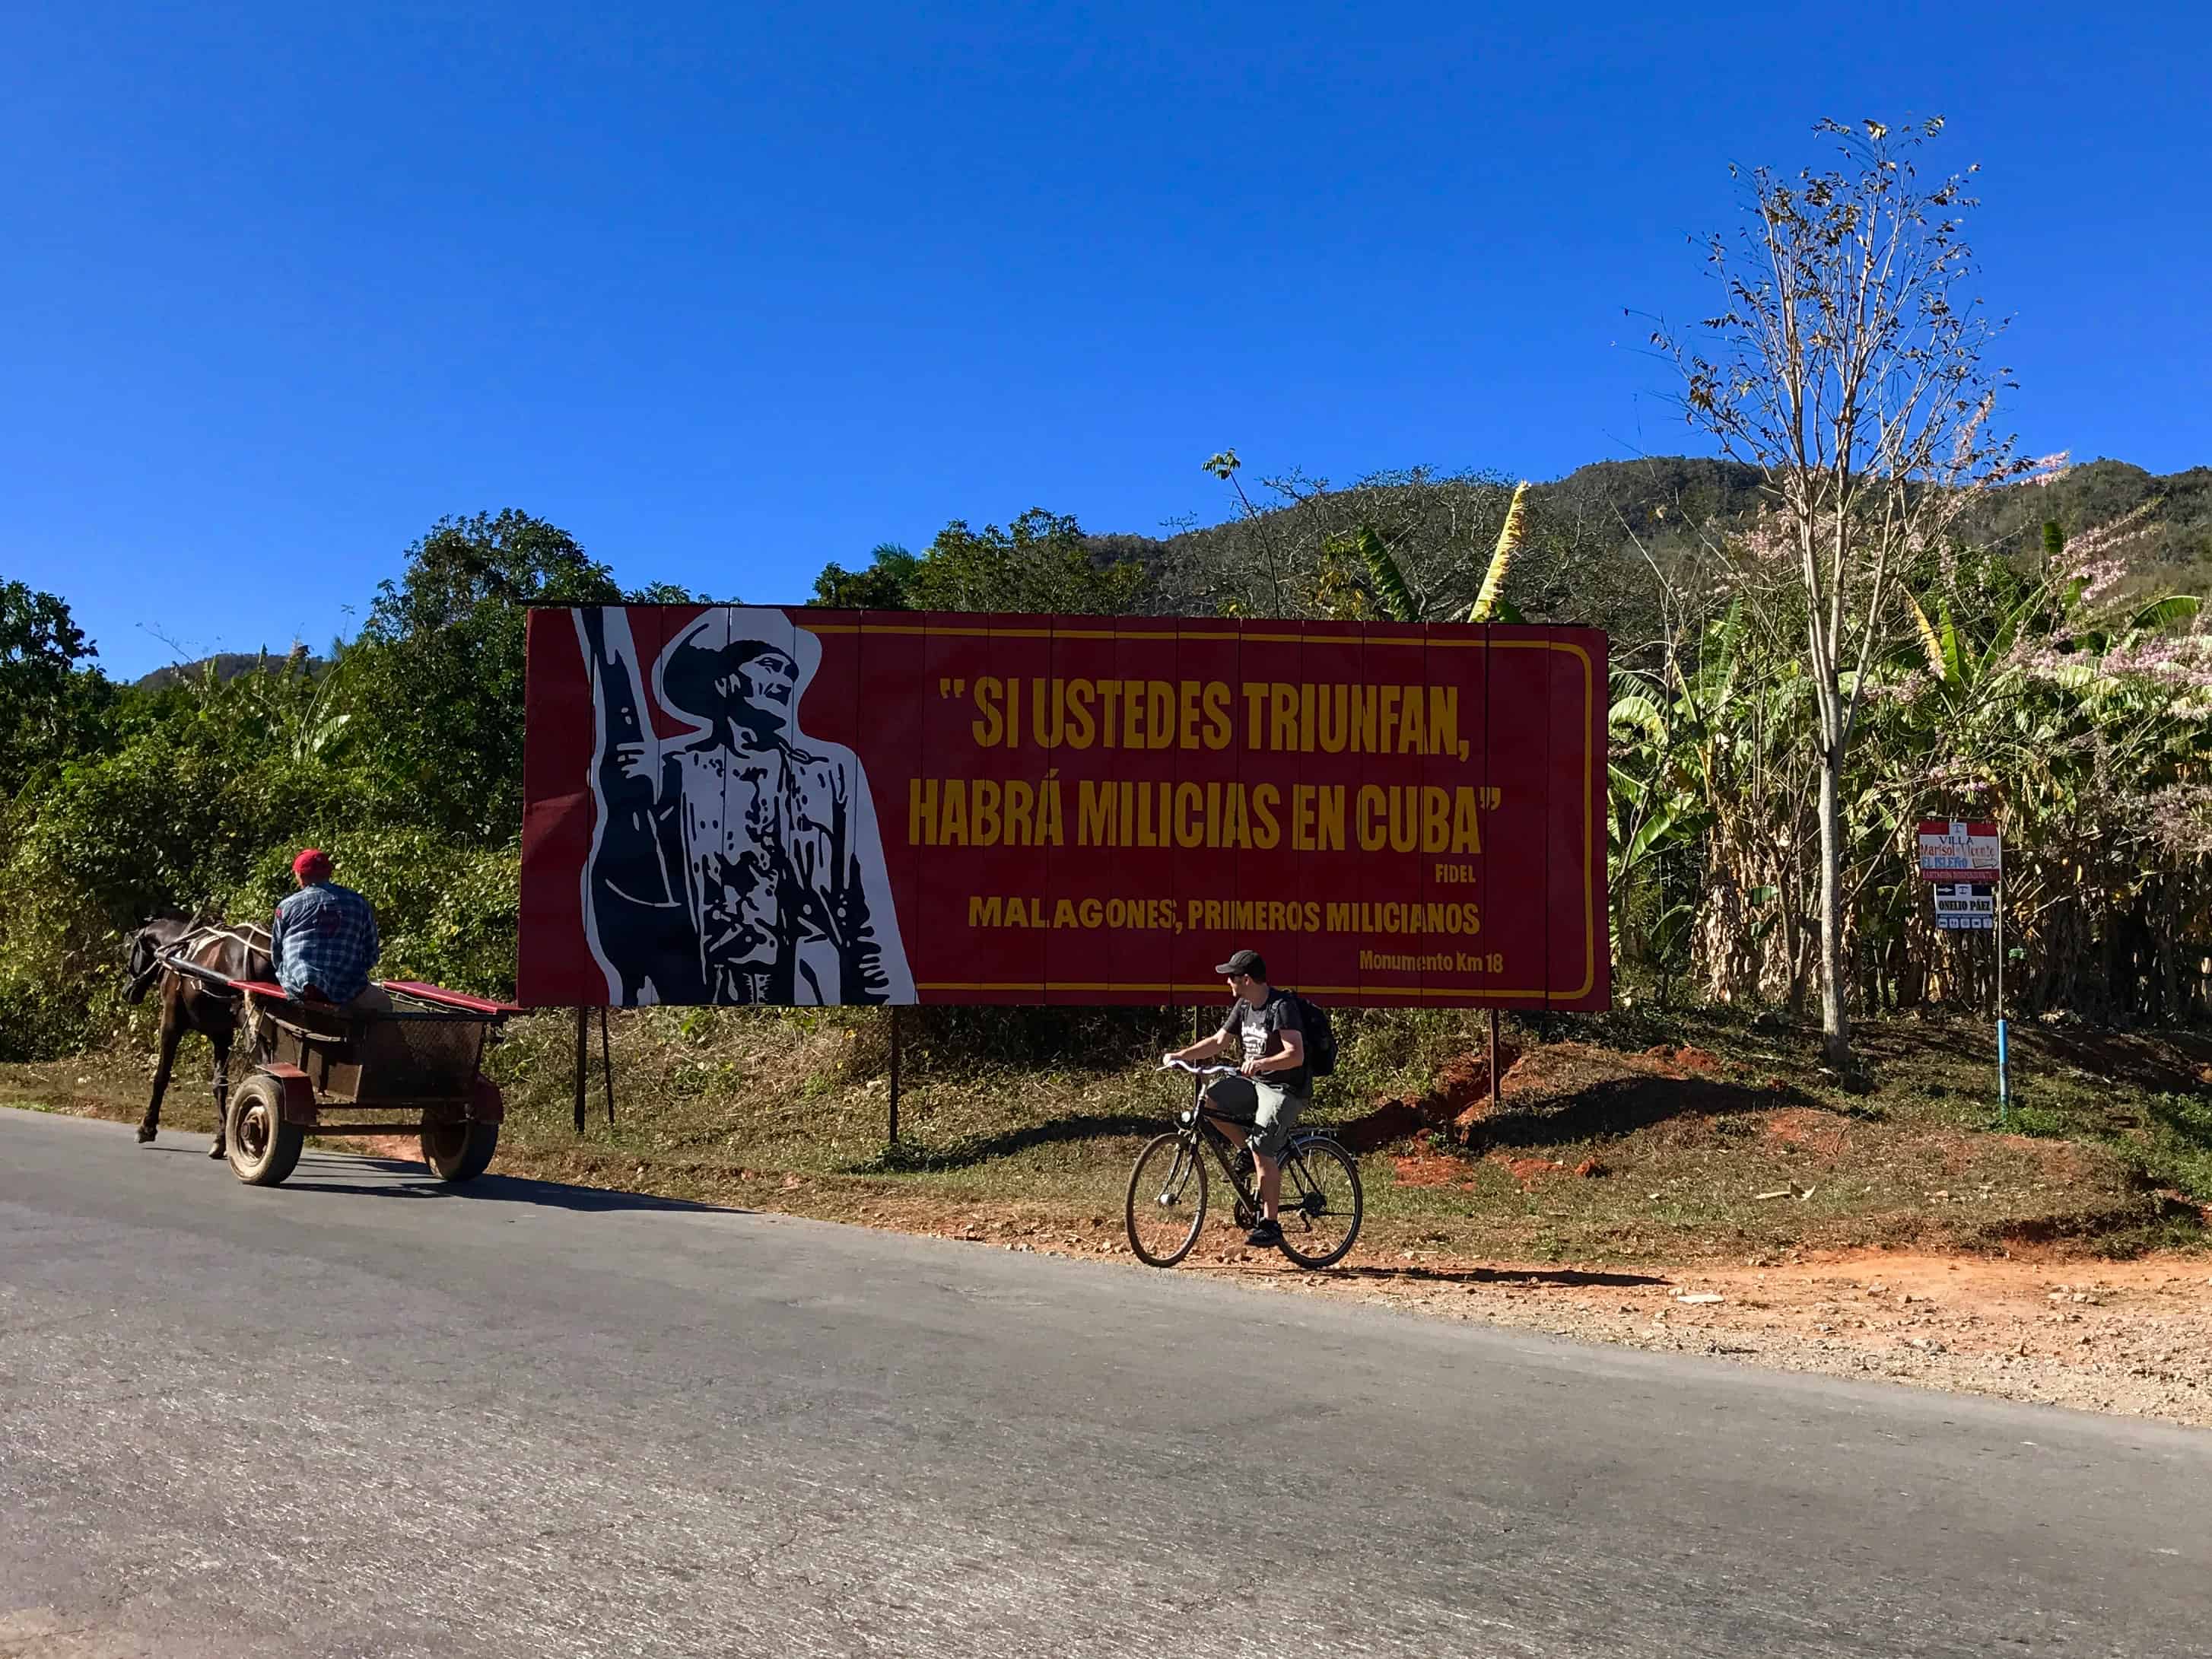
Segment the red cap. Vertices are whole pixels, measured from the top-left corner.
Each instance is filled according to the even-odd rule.
[[[309,882],[319,881],[331,874],[331,862],[328,854],[319,849],[310,848],[301,852],[293,861],[292,868],[296,877]]]

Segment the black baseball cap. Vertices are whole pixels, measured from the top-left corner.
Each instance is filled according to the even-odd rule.
[[[1235,951],[1224,963],[1217,965],[1216,973],[1224,975],[1248,975],[1264,981],[1267,977],[1265,962],[1259,953],[1248,948]]]

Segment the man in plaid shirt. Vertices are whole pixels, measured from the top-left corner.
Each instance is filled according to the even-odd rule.
[[[325,853],[311,848],[301,853],[292,866],[301,888],[280,904],[272,924],[270,955],[278,982],[294,998],[362,1006],[370,999],[385,1001],[381,989],[369,985],[368,976],[380,953],[380,940],[372,908],[360,894],[331,881],[331,862]]]

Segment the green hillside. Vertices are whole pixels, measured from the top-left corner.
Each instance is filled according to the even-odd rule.
[[[1304,572],[1322,562],[1322,544],[1370,521],[1430,574],[1425,617],[1462,617],[1474,599],[1510,495],[1510,482],[1499,474],[1419,470],[1379,474],[1337,489],[1301,478],[1285,480],[1290,489],[1255,495],[1259,512],[1164,538],[1096,534],[1086,540],[1098,561],[1129,561],[1144,568],[1167,611],[1206,614],[1224,593],[1247,595],[1267,562],[1270,541],[1287,569]],[[1763,505],[1756,468],[1701,457],[1662,456],[1593,463],[1529,489],[1530,539],[1516,574],[1515,602],[1529,620],[1584,622],[1624,633],[1646,619],[1645,553],[1665,561],[1750,526]],[[2072,468],[2048,483],[2024,483],[2000,492],[1962,518],[1959,538],[2032,566],[2039,561],[2043,524],[2056,521],[2070,544],[2106,532],[2087,550],[2127,565],[2126,592],[2212,592],[2212,467],[2158,476],[2122,461],[2100,460]]]
[[[135,690],[155,692],[173,685],[205,679],[211,674],[216,684],[227,684],[247,673],[282,671],[290,659],[286,655],[271,653],[265,649],[254,653],[219,653],[191,661],[173,663],[145,674],[133,683]],[[318,674],[329,665],[327,659],[300,654],[298,661],[309,675]]]

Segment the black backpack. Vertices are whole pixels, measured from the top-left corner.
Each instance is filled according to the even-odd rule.
[[[1303,1028],[1305,1052],[1313,1078],[1331,1076],[1336,1065],[1338,1045],[1327,1010],[1296,991],[1287,993],[1297,1008]]]

